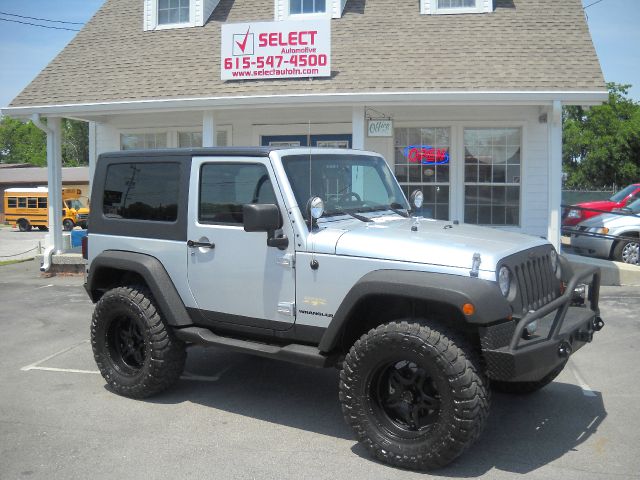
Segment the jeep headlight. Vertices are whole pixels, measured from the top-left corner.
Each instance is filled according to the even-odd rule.
[[[505,297],[508,296],[510,290],[511,284],[511,273],[509,269],[505,266],[500,268],[498,275],[498,281],[501,292]]]
[[[581,218],[582,214],[582,211],[578,209],[570,209],[567,215],[568,218]]]

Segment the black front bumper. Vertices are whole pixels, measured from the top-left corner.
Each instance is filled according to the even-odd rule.
[[[481,328],[480,333],[482,351],[486,366],[486,371],[489,378],[502,381],[536,381],[541,379],[558,366],[565,362],[571,354],[592,340],[594,332],[600,330],[603,325],[598,306],[600,279],[600,272],[598,268],[592,267],[578,274],[573,274],[567,284],[566,290],[563,295],[540,308],[525,315],[520,319],[512,320]],[[589,283],[588,306],[576,307],[571,305],[574,289],[580,283]],[[527,325],[536,320],[546,320],[550,325],[543,335],[528,339],[522,337]]]

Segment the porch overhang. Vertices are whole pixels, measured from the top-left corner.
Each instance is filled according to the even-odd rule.
[[[371,92],[349,93],[322,93],[249,96],[214,96],[210,97],[128,100],[88,103],[49,105],[11,106],[2,109],[2,114],[17,118],[25,118],[37,113],[46,117],[62,117],[83,119],[114,114],[152,113],[183,111],[202,111],[216,109],[268,108],[275,106],[282,107],[311,107],[317,105],[325,107],[352,105],[418,105],[431,106],[435,105],[448,106],[512,106],[551,105],[557,100],[563,105],[576,105],[589,106],[601,104],[608,99],[608,91],[433,91],[431,92]]]

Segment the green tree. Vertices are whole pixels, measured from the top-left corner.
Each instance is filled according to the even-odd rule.
[[[0,162],[5,163],[28,163],[39,166],[46,166],[46,135],[31,122],[24,122],[8,117],[3,117],[0,121]]]
[[[566,186],[570,188],[575,187],[588,187],[595,188],[613,185],[623,186],[640,180],[640,104],[636,103],[628,97],[629,85],[608,83],[609,99],[605,104],[585,109],[578,106],[565,107],[563,114],[563,167],[568,176]]]
[[[4,116],[0,121],[0,163],[27,163],[36,166],[46,166],[46,135],[30,121],[24,122]],[[67,119],[63,119],[61,123],[62,135],[62,164],[66,167],[88,165],[89,148],[88,141],[88,124],[85,122]]]
[[[88,123],[69,119],[62,119],[62,160],[64,166],[69,167],[88,165],[89,159],[89,142]]]

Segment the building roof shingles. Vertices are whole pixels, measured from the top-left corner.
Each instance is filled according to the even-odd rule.
[[[205,26],[144,32],[142,0],[106,0],[103,6],[69,44],[13,101],[10,106],[58,105],[116,101],[310,93],[469,91],[602,91],[606,89],[601,69],[586,23],[580,0],[496,0],[496,9],[490,14],[440,15],[419,15],[419,0],[348,0],[342,18],[332,20],[332,78],[225,81],[220,80],[220,31],[222,22],[273,21],[274,0],[222,0]]]

